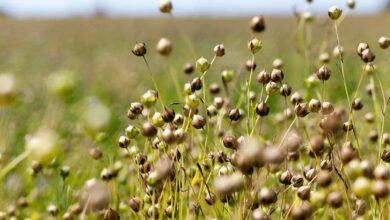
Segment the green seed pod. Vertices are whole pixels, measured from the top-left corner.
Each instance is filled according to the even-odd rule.
[[[152,117],[151,122],[154,126],[159,127],[163,126],[165,123],[163,119],[162,114],[159,112],[155,112]]]
[[[141,130],[136,127],[132,125],[130,125],[125,129],[125,133],[127,137],[133,139],[138,137],[141,132],[139,131]]]
[[[372,75],[375,71],[375,67],[373,63],[366,63],[365,67],[364,68],[364,72],[368,75]]]
[[[203,57],[199,58],[196,62],[196,68],[199,72],[204,73],[210,68],[210,64],[207,59],[206,59]]]
[[[368,178],[364,177],[358,177],[354,182],[352,186],[352,190],[355,195],[360,198],[363,198],[369,196],[371,193],[372,186],[371,182]]]
[[[333,7],[330,7],[328,11],[328,15],[332,20],[336,20],[342,15],[342,11],[339,7],[335,6],[331,6]]]
[[[191,108],[195,108],[198,107],[199,103],[200,105],[200,100],[197,96],[196,94],[193,94],[186,96],[185,99],[186,104]]]
[[[152,90],[149,90],[141,96],[141,103],[148,107],[152,107],[156,102],[158,98],[158,93],[156,91]]]
[[[185,83],[184,86],[184,90],[185,94],[189,95],[193,93],[191,86],[191,83]]]
[[[258,40],[260,39],[255,38],[253,39],[252,40],[248,42],[248,50],[249,50],[253,53],[251,54],[256,54],[258,52],[262,49],[262,41]]]
[[[234,71],[232,70],[225,70],[223,71],[222,71],[221,75],[223,82],[228,83],[232,81],[234,77]]]

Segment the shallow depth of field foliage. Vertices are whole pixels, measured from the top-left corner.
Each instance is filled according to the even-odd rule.
[[[339,19],[329,19],[327,10],[311,19],[306,11],[293,17],[264,16],[265,30],[258,32],[252,30],[249,24],[252,18],[177,19],[174,10],[163,19],[76,18],[61,20],[18,20],[0,17],[0,219],[119,219],[184,219],[386,219],[390,218],[389,192],[390,132],[388,109],[390,94],[390,48],[382,49],[378,43],[379,38],[390,36],[390,14],[357,17],[349,16],[349,10],[344,10]],[[160,55],[155,47],[161,38],[169,39],[173,51],[161,51],[168,46],[160,42]],[[215,56],[214,47],[222,43],[226,51],[223,56]],[[147,54],[134,55],[134,45],[140,47],[144,42]],[[191,73],[184,73],[184,64],[191,64],[194,69]],[[248,65],[253,58],[257,68]],[[209,66],[200,62],[205,58]],[[334,53],[340,47],[343,53]]]

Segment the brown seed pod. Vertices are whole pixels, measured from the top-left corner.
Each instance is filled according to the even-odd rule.
[[[278,59],[274,59],[272,63],[273,68],[281,70],[283,66],[283,61],[281,59],[277,58]]]
[[[130,104],[130,108],[129,109],[132,113],[136,115],[141,114],[144,108],[143,104],[142,104],[138,102],[134,102]]]
[[[169,109],[165,107],[163,112],[162,115],[162,119],[163,117],[164,122],[169,123],[167,122],[172,122],[174,120],[175,116],[175,111],[173,109]]]
[[[183,124],[184,120],[184,117],[180,114],[175,114],[174,121],[173,119],[174,124],[179,126]]]
[[[390,176],[390,172],[388,166],[387,166],[384,164],[379,164],[374,170],[374,175],[375,179],[380,180],[388,180]]]
[[[165,128],[161,134],[161,137],[164,142],[168,144],[170,143],[174,143],[176,141],[176,137],[174,132],[176,132],[173,129],[169,128]]]
[[[230,120],[233,121],[238,121],[241,117],[241,116],[240,112],[238,108],[234,108],[230,110],[228,114]]]
[[[307,203],[301,203],[300,205],[296,206],[293,207],[291,211],[291,215],[294,220],[300,220],[309,219],[313,212],[313,208]]]
[[[324,149],[324,145],[325,146],[323,137],[319,135],[315,135],[317,136],[313,136],[310,140],[310,145],[309,143],[310,150],[314,152],[315,155],[321,155]]]
[[[319,80],[325,81],[329,79],[331,74],[331,73],[330,69],[326,66],[325,65],[321,67],[316,73],[317,76]]]
[[[343,205],[343,201],[342,194],[340,192],[334,191],[336,192],[332,192],[328,194],[327,199],[327,203],[330,205],[334,208],[339,208]]]
[[[142,134],[146,137],[150,138],[156,136],[157,132],[157,128],[149,122],[145,122],[142,126]]]
[[[387,197],[389,194],[389,188],[387,182],[382,180],[375,180],[372,187],[372,191],[376,198],[379,199]]]
[[[252,220],[271,220],[271,217],[260,209],[255,209],[252,213]]]
[[[232,149],[238,149],[239,144],[236,137],[235,137],[231,135],[227,135],[225,136],[224,136],[222,141],[224,146],[227,148]]]
[[[311,191],[310,186],[302,186],[300,188],[299,186],[298,192],[297,194],[299,195],[297,196],[303,200],[308,200],[310,199],[310,195]]]
[[[191,89],[193,93],[194,92],[197,91],[201,89],[203,84],[202,83],[202,79],[201,81],[200,77],[197,77],[193,79],[190,84],[191,85]]]
[[[371,130],[368,135],[370,141],[373,142],[377,142],[379,137],[379,135],[376,130]]]
[[[366,43],[359,43],[359,44],[356,51],[357,51],[357,53],[361,58],[362,56],[363,51],[369,48],[369,45]]]
[[[267,188],[262,188],[259,193],[258,196],[259,202],[265,205],[269,205],[275,203],[277,200],[277,196],[275,192],[271,189]]]
[[[297,92],[296,92],[292,94],[290,100],[292,104],[296,105],[302,102],[303,100],[302,96],[299,96],[301,95]]]
[[[202,129],[206,124],[206,120],[203,116],[199,115],[198,116],[197,114],[193,116],[192,120],[192,124],[194,128],[198,129]]]
[[[134,46],[132,50],[132,53],[136,56],[143,56],[145,55],[147,51],[145,43],[141,43],[137,42]]]
[[[250,27],[253,32],[262,32],[266,29],[264,17],[262,16],[256,16],[252,18],[250,22]]]
[[[141,209],[143,205],[143,201],[138,197],[134,197],[127,201],[128,206],[135,212],[141,211],[139,210]]]
[[[325,53],[322,53],[319,55],[319,59],[321,63],[325,63],[323,64],[329,63],[329,62],[331,58],[329,54],[330,53],[323,52]]]
[[[291,86],[290,86],[287,84],[283,84],[280,88],[280,94],[285,97],[289,96],[291,93]]]
[[[34,159],[31,163],[31,169],[32,169],[34,173],[38,173],[42,170],[43,166],[43,164],[35,160]]]
[[[282,70],[278,69],[273,69],[271,73],[271,80],[274,82],[281,82],[284,78],[284,74]]]
[[[119,220],[120,218],[119,214],[114,209],[110,208],[108,209],[104,212],[104,214],[103,219],[106,220]]]
[[[320,163],[320,167],[322,170],[331,171],[332,171],[333,167],[333,165],[331,161],[329,160],[322,160]]]
[[[279,178],[280,183],[284,184],[285,185],[290,185],[291,183],[292,177],[293,177],[290,171],[286,170],[288,171],[283,172]]]
[[[322,170],[324,171],[320,171],[317,176],[316,181],[319,186],[324,187],[328,187],[332,182],[332,177],[330,172],[326,171]]]
[[[352,104],[352,108],[357,111],[362,109],[363,108],[363,104],[360,98],[357,98],[353,100]]]
[[[262,70],[257,76],[257,81],[262,84],[268,84],[266,83],[270,82],[271,78],[271,74],[266,71],[267,70]]]
[[[252,60],[248,60],[245,62],[245,66],[247,70],[248,71],[252,71],[252,70],[254,71],[256,69],[257,65],[254,61],[252,63]]]
[[[128,137],[124,136],[120,136],[118,140],[118,144],[120,148],[126,148],[128,147],[130,143],[130,139]]]
[[[295,113],[298,117],[304,117],[310,113],[308,109],[308,104],[306,103],[300,103],[296,105],[294,109]]]
[[[214,47],[214,52],[217,57],[221,57],[225,55],[225,48],[223,44],[219,44]]]
[[[354,127],[352,121],[348,121],[343,124],[343,129],[345,132],[353,130]]]
[[[162,0],[160,3],[159,8],[162,13],[171,13],[172,9],[173,9],[173,5],[171,1],[169,0]]]
[[[147,210],[146,215],[146,216],[150,218],[157,219],[159,218],[159,213],[158,206],[157,204],[155,205],[150,206]]]
[[[312,112],[316,113],[319,112],[322,106],[320,101],[316,99],[312,99],[309,101],[308,108],[310,112]]]
[[[340,151],[340,157],[341,161],[345,164],[348,163],[357,157],[357,153],[355,148],[354,147],[351,142],[347,141],[349,142],[344,143]]]
[[[360,199],[358,199],[357,201],[356,199],[355,206],[355,213],[359,216],[363,216],[366,212],[367,205],[365,201]]]
[[[390,150],[385,149],[385,151],[384,149],[381,155],[381,158],[384,162],[389,163],[390,163]]]
[[[91,150],[90,148],[89,154],[93,159],[97,160],[101,158],[102,156],[102,151],[98,148],[92,148]]]
[[[390,47],[390,38],[382,36],[382,37],[379,38],[378,43],[380,47],[380,48],[384,49],[388,49],[386,48]]]
[[[376,56],[375,55],[371,49],[369,48],[368,48],[362,51],[361,59],[363,60],[363,61],[367,63],[372,62],[374,61]]]
[[[210,83],[209,89],[210,93],[216,95],[214,94],[218,94],[220,91],[220,86],[216,83],[212,83],[211,85]]]
[[[223,106],[225,102],[223,98],[221,97],[215,97],[213,102],[217,109],[221,109]]]
[[[301,175],[297,174],[298,175],[294,175],[291,180],[292,183],[294,187],[299,187],[303,185],[304,179]]]
[[[183,68],[183,70],[185,74],[189,74],[193,73],[194,69],[195,69],[194,65],[190,63],[186,63]]]
[[[307,179],[309,181],[313,180],[316,176],[317,174],[317,172],[315,168],[310,168],[312,169],[308,169],[304,171],[304,175],[305,179]]]
[[[322,103],[321,110],[321,114],[326,115],[328,115],[334,112],[334,108],[332,104],[329,102],[325,102],[327,101],[323,102]]]
[[[266,102],[263,101],[259,103],[256,107],[256,112],[259,116],[263,117],[268,115],[269,113],[269,108]]]

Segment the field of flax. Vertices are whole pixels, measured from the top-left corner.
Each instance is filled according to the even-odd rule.
[[[367,17],[351,17],[345,10],[340,18],[331,20],[325,11],[322,17],[312,17],[307,12],[292,17],[262,17],[233,19],[177,19],[167,14],[166,19],[142,19],[78,18],[63,20],[26,20],[0,18],[0,219],[119,219],[239,219],[389,219],[388,188],[390,153],[386,151],[390,143],[388,108],[390,77],[390,50],[386,46],[389,34],[390,14]],[[335,31],[337,26],[339,42]]]

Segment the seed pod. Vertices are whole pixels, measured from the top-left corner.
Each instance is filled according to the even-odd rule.
[[[57,215],[59,210],[58,211],[58,207],[53,204],[52,204],[47,207],[47,211],[53,216]]]
[[[311,191],[310,186],[301,186],[300,188],[299,186],[298,193],[298,197],[302,199],[303,200],[308,200],[310,199],[310,195]]]
[[[31,162],[31,169],[32,169],[34,173],[38,173],[42,170],[43,166],[43,164],[38,161],[34,160]]]
[[[143,201],[138,197],[133,197],[135,198],[131,198],[128,202],[129,207],[135,212],[137,212],[141,209],[143,205]]]
[[[149,90],[141,96],[141,104],[142,102],[145,106],[149,107],[153,106],[156,102],[158,98],[158,93],[155,91],[153,90]]]
[[[355,148],[354,147],[351,142],[347,141],[349,142],[344,143],[341,149],[340,154],[340,158],[341,160],[344,164],[349,163],[349,162],[357,157],[357,153]]]
[[[262,41],[258,40],[260,39],[254,38],[252,40],[248,42],[248,50],[250,50],[252,54],[256,54],[258,52],[262,49]]]
[[[325,65],[323,66],[318,70],[316,74],[318,78],[319,79],[323,81],[325,81],[329,79],[331,74],[331,70],[326,66]]]
[[[316,169],[314,168],[312,168],[304,171],[304,175],[305,179],[308,179],[306,180],[310,181],[316,177],[317,173]]]
[[[363,50],[361,55],[361,59],[365,62],[367,63],[369,62],[373,62],[375,60],[375,56],[371,49],[370,48],[366,48],[368,49]]]
[[[144,136],[149,138],[154,137],[157,133],[157,128],[149,122],[145,122],[142,126],[142,133]]]
[[[250,27],[253,32],[263,32],[265,29],[266,28],[264,18],[263,16],[256,16],[252,18],[250,22]]]
[[[272,81],[270,81],[270,82],[266,84],[266,91],[268,95],[272,95],[273,94],[279,90],[277,83],[276,83]]]
[[[176,141],[176,138],[174,134],[174,130],[170,128],[165,128],[162,133],[161,136],[162,136],[162,140],[167,143],[172,143]]]
[[[228,114],[230,120],[233,121],[238,121],[241,117],[241,116],[240,112],[238,108],[234,108],[230,110]]]
[[[311,112],[315,113],[319,112],[320,108],[321,110],[321,106],[322,106],[320,101],[316,99],[311,99],[309,102],[308,106],[308,110]]]
[[[369,49],[369,45],[366,43],[359,43],[359,44],[356,51],[357,51],[357,53],[361,58],[362,56],[362,54],[364,50]]]
[[[365,67],[364,68],[364,72],[368,75],[372,75],[375,71],[375,65],[374,67],[373,63],[366,63]]]
[[[256,93],[253,91],[249,91],[248,96],[249,100],[252,102],[254,102],[256,99]]]
[[[120,136],[118,140],[118,143],[119,147],[123,148],[127,148],[128,147],[130,143],[130,139],[128,137],[124,136]]]
[[[321,63],[325,64],[329,63],[329,62],[331,58],[329,54],[329,53],[324,52],[319,55],[319,59]]]
[[[210,83],[209,89],[210,93],[216,95],[214,94],[218,94],[220,91],[220,86],[216,83],[212,83],[211,85]]]
[[[382,37],[379,38],[378,43],[380,47],[380,48],[384,49],[388,49],[386,48],[390,47],[390,38],[382,36]]]
[[[355,98],[352,103],[352,108],[357,111],[362,109],[363,108],[363,104],[360,98]]]
[[[281,70],[283,66],[283,61],[280,59],[278,58],[274,60],[272,64],[274,69],[278,69]]]
[[[263,101],[259,103],[256,107],[256,112],[259,116],[263,117],[268,115],[269,113],[269,107],[266,102]]]
[[[337,58],[341,58],[339,57],[343,58],[344,52],[344,50],[342,46],[335,46],[333,50],[333,56]]]
[[[308,113],[309,115],[309,112],[308,105],[305,103],[300,103],[296,105],[294,109],[295,113],[298,117],[305,117]]]
[[[191,88],[192,92],[194,92],[200,90],[202,87],[202,79],[201,81],[200,77],[198,77],[194,78],[191,82]]]
[[[159,8],[162,13],[171,13],[171,12],[173,8],[172,2],[169,0],[161,0],[160,3]]]
[[[274,82],[280,82],[284,79],[284,75],[282,70],[278,69],[273,69],[271,73],[271,80]]]
[[[257,76],[257,81],[262,84],[266,84],[271,80],[271,76],[270,73],[266,72],[268,71],[262,70]]]
[[[221,97],[215,97],[213,102],[217,109],[221,109],[223,107],[224,103],[224,99]]]
[[[245,66],[248,72],[249,71],[254,71],[256,69],[257,65],[255,61],[252,62],[252,60],[248,60],[245,62]]]
[[[180,143],[184,142],[185,138],[186,138],[186,134],[182,128],[180,128],[176,130],[175,129],[174,134],[175,138],[177,143]]]
[[[315,155],[321,155],[324,149],[324,145],[325,146],[323,137],[319,135],[315,135],[317,136],[313,136],[310,140],[310,145],[309,143],[310,150],[314,152]]]
[[[174,121],[173,119],[174,124],[179,126],[183,124],[184,120],[184,117],[180,114],[175,114]]]
[[[224,146],[227,148],[232,149],[238,149],[239,144],[236,137],[235,137],[231,135],[227,135],[225,136],[224,136],[222,141]]]
[[[379,199],[387,197],[389,194],[389,188],[387,182],[382,180],[378,180],[373,182],[372,191],[376,198]]]
[[[356,1],[354,0],[348,0],[347,3],[347,7],[348,5],[349,9],[354,9],[356,4]]]
[[[199,58],[196,62],[196,68],[199,72],[204,73],[210,68],[210,64],[207,59],[206,59],[203,57]]]
[[[323,187],[327,187],[331,184],[332,180],[331,173],[327,171],[320,171],[317,176],[316,180],[319,186]]]
[[[343,126],[343,130],[346,132],[353,130],[354,127],[352,121],[348,121],[344,123]]]
[[[384,162],[389,163],[390,163],[390,150],[385,149],[385,151],[384,149],[381,155],[381,158]]]
[[[144,107],[141,103],[137,102],[134,102],[130,104],[130,106],[129,110],[136,115],[141,114],[144,108]]]
[[[373,142],[377,142],[379,137],[378,133],[376,132],[378,131],[372,130],[371,130],[368,135],[370,141]]]
[[[332,20],[336,20],[342,15],[342,11],[339,7],[335,6],[331,6],[333,7],[330,7],[328,11],[328,15]]]
[[[192,123],[193,127],[197,129],[201,129],[206,125],[206,121],[203,116],[199,115],[194,115],[192,119]]]
[[[293,93],[290,99],[290,100],[292,103],[292,104],[296,105],[302,102],[303,100],[303,99],[298,92],[294,92],[296,93]]]
[[[321,110],[321,114],[326,115],[328,115],[334,112],[334,108],[332,104],[330,102],[326,102],[326,101],[322,103]]]
[[[146,214],[146,216],[153,219],[157,219],[159,218],[159,214],[158,205],[156,204],[157,205],[153,205],[148,208]]]
[[[333,192],[329,193],[328,197],[327,198],[327,203],[333,207],[334,208],[340,208],[343,204],[343,200],[342,195],[341,193],[336,191],[337,192]]]
[[[136,56],[143,56],[145,55],[147,51],[145,43],[139,43],[137,42],[134,46],[132,50],[132,53]]]
[[[385,164],[380,164],[375,168],[374,173],[374,175],[375,179],[380,180],[388,180],[390,176],[390,172],[388,166],[384,165]]]
[[[191,74],[194,70],[194,66],[190,63],[186,63],[183,68],[184,73],[189,74]]]
[[[221,77],[223,82],[226,83],[228,83],[232,81],[234,77],[234,71],[232,70],[223,70],[221,73]]]
[[[158,42],[156,48],[157,51],[160,55],[165,56],[169,56],[171,54],[172,50],[172,44],[170,40],[166,38],[161,38]]]
[[[288,171],[283,172],[279,178],[280,183],[284,184],[285,185],[289,185],[291,184],[292,176],[291,172],[287,170]]]
[[[275,203],[277,201],[277,197],[276,193],[272,190],[268,188],[262,188],[259,193],[258,196],[260,203],[264,204],[265,205],[269,205]]]
[[[73,218],[70,212],[66,212],[62,215],[62,219],[65,220],[73,220]],[[1,216],[0,218],[1,220]]]
[[[307,203],[303,203],[297,206],[294,206],[291,211],[291,215],[294,220],[300,220],[309,219],[311,215],[313,212],[313,208]]]
[[[298,174],[299,175],[294,175],[291,180],[292,183],[294,187],[299,187],[303,185],[304,180],[302,176]]]
[[[371,188],[372,190],[371,184],[371,182],[368,178],[364,177],[358,177],[355,181],[352,186],[352,190],[355,195],[360,198],[363,198],[369,196],[371,193]]]
[[[16,203],[19,207],[24,208],[28,207],[29,204],[27,199],[24,197],[19,197],[16,202]]]
[[[271,218],[268,214],[264,212],[259,208],[257,209],[255,209],[252,213],[252,220],[271,220]]]
[[[218,110],[217,109],[214,105],[211,105],[207,107],[207,115],[210,117],[216,116],[218,114]]]
[[[133,112],[132,113],[129,109],[127,113],[127,117],[129,120],[133,120],[136,119],[137,115],[136,116]]]
[[[120,218],[119,214],[114,210],[112,208],[108,208],[110,209],[107,209],[104,213],[103,219],[106,220],[119,220]]]
[[[331,161],[326,159],[327,160],[323,160],[320,162],[320,166],[322,170],[332,171],[333,167],[333,165]]]
[[[225,48],[223,44],[219,44],[214,47],[214,52],[217,57],[221,57],[225,55]]]

